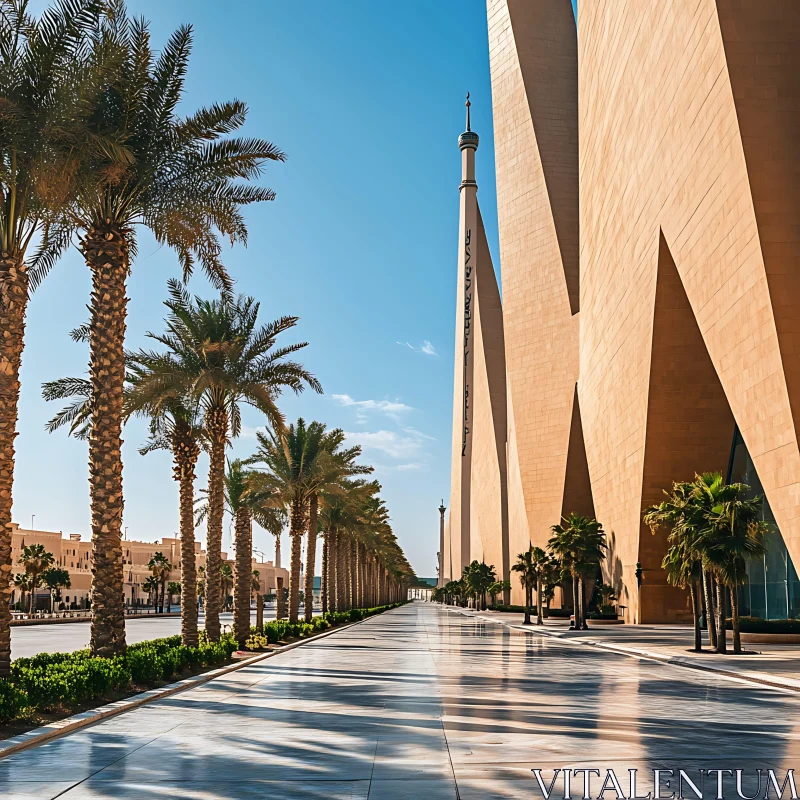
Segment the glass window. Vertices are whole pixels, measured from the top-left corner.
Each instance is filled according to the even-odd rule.
[[[741,614],[768,619],[797,618],[800,614],[800,581],[770,507],[750,456],[737,426],[735,433],[727,479],[731,482],[742,482],[751,487],[751,493],[764,496],[762,518],[773,526],[765,541],[766,551],[764,558],[748,562],[748,583],[740,589]]]

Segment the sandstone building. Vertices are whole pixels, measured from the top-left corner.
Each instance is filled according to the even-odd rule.
[[[57,532],[21,529],[17,523],[12,523],[12,573],[24,572],[24,566],[19,564],[19,558],[23,547],[41,543],[55,558],[54,566],[65,569],[69,572],[71,586],[61,590],[62,600],[67,608],[75,605],[81,609],[91,595],[92,565],[92,541],[82,540],[80,534],[70,534],[65,537],[61,531]],[[146,565],[156,552],[161,552],[173,566],[168,580],[181,583],[181,543],[179,538],[163,537],[161,541],[149,542],[124,539],[122,543],[124,579],[124,596],[126,606],[133,607],[147,605],[149,595],[141,587],[152,574]],[[277,577],[283,577],[284,585],[288,585],[288,571],[276,566],[271,562],[257,562],[254,558],[253,569],[259,571],[259,580],[263,594],[275,594],[277,587]],[[49,611],[51,601],[47,589],[40,589],[37,593],[37,606]],[[197,568],[205,567],[206,553],[196,541],[195,548]],[[12,606],[21,599],[16,589],[11,598]],[[233,561],[223,551],[222,562],[229,561],[233,566]]]
[[[660,566],[667,536],[653,536],[641,522],[642,508],[658,500],[664,487],[712,469],[764,491],[767,516],[777,524],[764,563],[752,565],[743,610],[761,617],[800,616],[800,446],[800,59],[800,4],[792,0],[579,0],[577,26],[569,0],[487,0],[502,277],[502,367],[493,364],[498,347],[481,351],[481,339],[474,339],[473,368],[504,375],[506,431],[473,439],[467,490],[455,480],[445,540],[456,560],[442,559],[446,579],[474,556],[508,564],[531,542],[543,546],[560,515],[573,511],[594,515],[603,523],[610,543],[604,578],[615,586],[629,622],[661,622],[686,618],[689,608],[685,593],[668,586]],[[496,409],[476,395],[471,411],[476,420]],[[489,472],[486,457],[504,445],[505,464]],[[463,495],[484,497],[478,509],[472,503],[465,536]],[[454,475],[465,473],[464,456],[453,446]]]

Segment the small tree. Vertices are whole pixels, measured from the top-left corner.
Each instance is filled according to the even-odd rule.
[[[160,585],[160,594],[159,611],[163,614],[165,602],[166,588],[173,566],[162,552],[157,551],[148,562],[147,566]],[[158,593],[157,600],[159,600]]]
[[[587,629],[584,611],[584,578],[597,568],[599,564],[605,557],[605,534],[600,523],[595,519],[572,513],[562,519],[562,523],[551,528],[553,535],[547,545],[558,556],[564,569],[571,575],[573,582],[573,594],[575,609],[575,629]]]
[[[527,625],[531,624],[530,614],[532,603],[532,596],[533,588],[536,584],[537,576],[537,571],[534,559],[534,550],[536,549],[531,544],[525,552],[518,554],[517,561],[510,569],[519,574],[521,582],[525,592],[524,617],[523,624]]]
[[[52,566],[55,562],[53,554],[47,551],[43,544],[34,544],[23,547],[22,552],[19,559],[19,563],[23,565],[29,577],[30,593],[30,597],[29,616],[32,616],[34,610],[35,594],[36,589],[41,585],[41,577],[45,570]]]
[[[171,611],[172,600],[173,596],[180,596],[182,592],[182,588],[181,583],[174,581],[170,581],[167,586],[167,596],[168,600],[167,605],[167,612]]]
[[[220,565],[220,573],[223,589],[223,604],[226,611],[229,610],[230,600],[230,591],[233,585],[234,577],[232,564],[225,562]]]
[[[30,574],[22,572],[15,575],[13,581],[13,585],[20,591],[19,610],[24,612],[25,606],[25,597],[27,593],[31,591]]]
[[[160,585],[158,578],[154,575],[150,575],[142,584],[142,588],[148,595],[148,603],[152,605],[157,612],[157,607]]]
[[[663,526],[671,529],[668,538],[669,547],[662,561],[662,568],[666,571],[668,583],[674,586],[689,589],[694,620],[694,652],[702,652],[702,638],[700,618],[702,603],[698,589],[698,583],[703,581],[701,554],[698,549],[698,532],[702,526],[701,507],[697,503],[696,487],[693,483],[679,482],[673,484],[671,492],[664,491],[665,499],[661,503],[645,508],[643,520],[654,534],[659,527]],[[709,613],[708,627],[712,646],[716,645],[716,639],[713,613]]]
[[[480,562],[473,560],[470,565],[464,568],[464,579],[468,587],[469,591],[476,599],[476,603],[480,599],[480,610],[486,610],[486,595],[488,590],[496,581],[496,574],[493,565],[488,565],[484,562]]]
[[[510,581],[495,581],[487,590],[490,596],[492,606],[496,606],[496,599],[498,595],[510,589],[511,587]]]
[[[71,581],[69,573],[67,569],[56,567],[50,567],[42,573],[42,583],[50,590],[51,596],[51,611],[55,611],[55,604],[61,600],[60,588],[71,588]]]

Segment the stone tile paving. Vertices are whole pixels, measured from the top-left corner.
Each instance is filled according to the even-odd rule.
[[[769,679],[800,689],[800,645],[742,642],[747,655],[721,655],[713,653],[709,648],[707,633],[703,631],[703,647],[708,650],[700,654],[692,653],[694,632],[690,625],[614,625],[592,626],[586,631],[570,631],[568,620],[550,619],[545,624],[546,633],[567,639],[629,650],[642,655],[651,654],[661,657],[674,658],[689,664],[720,669],[756,679]],[[527,626],[522,626],[522,614],[501,612],[468,612],[525,630]],[[732,648],[732,635],[728,630],[728,648]]]
[[[525,633],[426,603],[414,603],[151,705],[0,760],[0,795],[4,800],[166,798],[267,798],[271,800],[321,798],[490,800],[497,798],[542,797],[530,769],[543,768],[548,783],[554,768],[612,768],[627,781],[628,769],[639,769],[644,789],[653,768],[784,768],[796,766],[800,749],[800,700],[790,694],[571,644],[558,639]],[[572,797],[582,796],[582,779],[574,778]]]

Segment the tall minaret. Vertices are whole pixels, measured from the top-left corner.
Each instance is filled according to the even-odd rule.
[[[462,157],[462,180],[460,186],[460,208],[455,357],[452,466],[450,515],[451,579],[459,579],[464,566],[470,563],[470,494],[471,476],[474,339],[475,275],[479,217],[475,176],[475,155],[479,142],[479,136],[470,129],[470,101],[468,92],[466,103],[466,131],[458,138]]]

